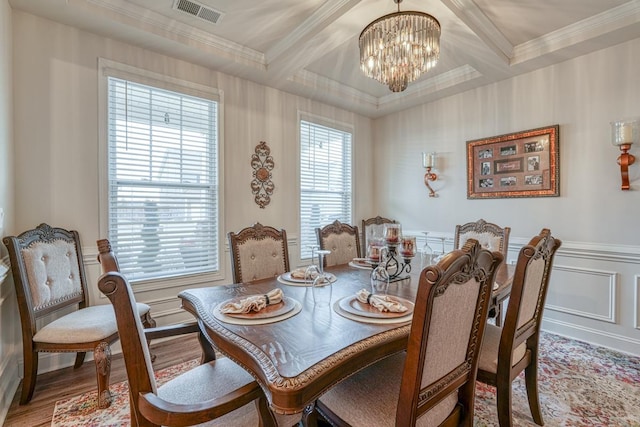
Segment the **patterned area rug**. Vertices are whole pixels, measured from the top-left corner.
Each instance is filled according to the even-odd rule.
[[[539,373],[539,391],[545,426],[585,427],[590,426],[625,427],[640,427],[640,359],[581,342],[550,334],[543,333],[541,339]],[[95,406],[96,392],[56,402],[51,427],[74,427],[78,426],[103,427],[121,427],[130,425],[129,416],[128,388],[126,382],[111,385],[115,398],[110,408],[105,410],[97,410]],[[498,427],[494,388],[478,383],[476,391],[476,415],[474,425],[478,427]],[[513,382],[513,408],[514,426],[535,426],[528,407],[523,375]],[[156,375],[159,384],[166,382],[184,370],[190,369],[197,364],[195,360],[159,371]]]

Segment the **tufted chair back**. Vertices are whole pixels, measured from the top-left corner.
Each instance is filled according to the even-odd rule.
[[[352,226],[341,222],[337,220],[332,223],[321,228],[316,229],[317,238],[320,249],[330,250],[332,252],[325,257],[324,262],[325,266],[329,266],[345,264],[349,263],[354,258],[361,257],[361,250],[358,230],[357,226]]]
[[[87,304],[86,296],[87,292],[85,274],[83,266],[79,235],[75,230],[69,231],[58,228],[53,228],[46,224],[40,224],[37,228],[26,232],[17,237],[5,237],[5,243],[9,249],[14,276],[18,274],[16,289],[20,302],[19,307],[23,318],[28,319],[33,325],[33,334],[35,334],[35,320],[49,313],[71,305],[79,304],[80,308],[84,308]]]
[[[258,222],[252,226],[243,229],[237,233],[229,232],[228,237],[231,254],[231,262],[235,283],[246,283],[270,277],[275,277],[290,270],[289,262],[287,236],[284,229],[278,230],[270,226],[264,226]]]
[[[9,253],[21,322],[23,346],[23,380],[20,404],[29,403],[34,393],[38,368],[38,352],[76,352],[75,368],[83,364],[86,352],[93,352],[98,384],[98,408],[107,408],[111,402],[109,387],[110,359],[110,344],[118,339],[113,309],[107,305],[89,306],[85,273],[79,235],[75,230],[70,231],[42,224],[17,236],[8,236],[3,239]],[[140,307],[142,315],[148,313],[149,307],[145,305]],[[55,313],[55,319],[43,317]],[[78,307],[76,311],[68,310],[69,306]],[[67,308],[66,312],[58,313],[62,308]]]

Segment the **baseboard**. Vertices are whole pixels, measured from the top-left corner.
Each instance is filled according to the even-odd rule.
[[[635,339],[630,337],[595,329],[580,325],[555,319],[543,319],[542,325],[542,329],[547,332],[586,342],[638,357],[640,354],[640,340]]]
[[[0,425],[3,425],[13,399],[20,383],[20,379],[17,370],[11,368],[17,365],[17,354],[13,353],[8,357],[3,357],[0,363]]]

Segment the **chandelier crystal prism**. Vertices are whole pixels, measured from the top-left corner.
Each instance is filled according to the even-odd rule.
[[[441,28],[437,19],[426,13],[414,11],[400,12],[400,6],[401,0],[393,0],[398,6],[398,11],[381,17],[370,23],[362,32],[359,37],[360,59],[361,68],[365,75],[389,86],[391,92],[400,92],[405,90],[409,84],[434,67],[438,62],[440,50],[440,38]]]

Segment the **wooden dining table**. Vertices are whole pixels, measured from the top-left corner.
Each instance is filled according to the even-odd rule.
[[[370,270],[343,265],[326,268],[327,272],[333,274],[337,280],[332,285],[332,302],[330,306],[318,307],[313,302],[312,288],[303,284],[288,285],[274,277],[246,284],[242,283],[185,290],[179,294],[183,307],[201,321],[204,331],[220,351],[250,372],[261,386],[280,425],[292,425],[313,411],[315,400],[332,386],[366,366],[406,348],[411,324],[409,316],[380,319],[345,317],[347,313],[336,307],[351,299],[358,290],[370,288]],[[221,320],[219,308],[223,302],[251,295],[267,293],[277,287],[282,289],[285,296],[298,303],[296,313],[285,319],[270,323],[256,324],[249,319],[231,323]],[[390,282],[388,294],[411,301],[415,300],[420,273],[416,267],[413,273],[404,280]],[[513,269],[505,269],[502,279],[493,293],[493,304],[497,304],[507,296]]]

